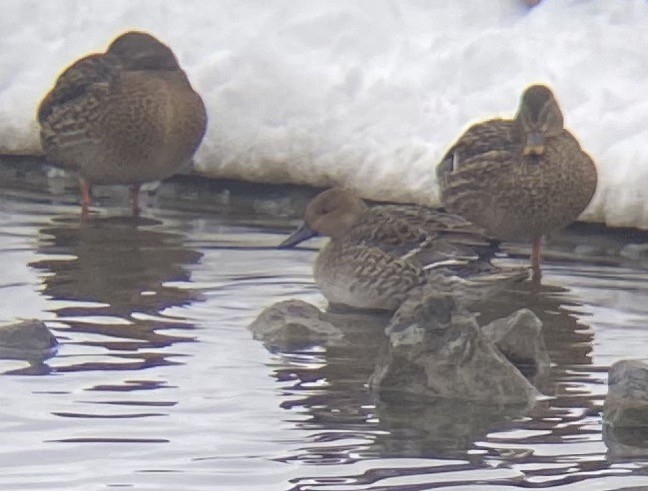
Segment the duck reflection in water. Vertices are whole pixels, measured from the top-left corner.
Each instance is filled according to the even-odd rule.
[[[282,385],[282,408],[310,415],[299,424],[305,429],[316,432],[313,441],[337,441],[341,432],[354,435],[355,446],[342,437],[339,445],[329,444],[324,454],[318,445],[301,449],[302,453],[296,458],[313,462],[348,462],[363,455],[375,455],[379,457],[467,457],[473,462],[492,457],[500,457],[497,439],[490,441],[489,432],[520,428],[519,416],[523,416],[529,430],[544,430],[539,440],[554,441],[583,431],[577,421],[596,411],[596,405],[587,388],[593,338],[592,330],[577,320],[578,303],[568,289],[528,283],[513,292],[502,292],[498,297],[475,307],[480,326],[525,307],[531,309],[543,322],[543,335],[553,365],[545,380],[532,380],[546,395],[555,396],[550,403],[540,402],[532,409],[417,397],[396,393],[375,394],[367,390],[367,382],[376,368],[376,361],[385,352],[388,340],[383,333],[390,316],[375,316],[359,312],[322,312],[319,319],[330,323],[343,333],[343,337],[329,337],[317,342],[310,333],[295,327],[300,324],[291,319],[283,337],[266,338],[251,325],[256,337],[283,362],[273,368],[273,375]],[[582,415],[574,415],[573,407],[583,407]],[[480,453],[466,453],[479,447]]]
[[[202,254],[185,246],[182,236],[165,231],[160,222],[136,217],[91,217],[80,222],[76,216],[55,218],[52,225],[41,230],[38,252],[43,257],[29,266],[42,272],[43,294],[49,297],[56,307],[57,316],[67,325],[70,339],[83,345],[106,348],[110,353],[111,361],[92,361],[68,364],[57,368],[58,372],[100,369],[135,369],[174,363],[166,359],[173,353],[158,350],[168,348],[176,342],[193,340],[190,335],[164,334],[164,329],[185,330],[193,328],[192,324],[164,314],[167,309],[201,300],[200,295],[191,290],[169,286],[167,282],[186,282],[190,280],[189,266],[198,262]]]

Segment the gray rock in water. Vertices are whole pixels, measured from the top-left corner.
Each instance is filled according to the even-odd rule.
[[[533,380],[542,380],[546,378],[550,369],[550,360],[542,332],[542,322],[531,310],[523,308],[504,318],[495,320],[482,328],[484,333],[506,357],[512,363],[527,377]]]
[[[281,347],[310,344],[323,341],[329,344],[335,344],[343,341],[344,335],[342,331],[329,322],[323,319],[323,313],[316,307],[300,300],[287,300],[275,304],[263,310],[259,316],[252,323],[249,327],[255,338],[267,344]]]
[[[644,259],[648,258],[648,243],[631,243],[626,245],[621,249],[620,254],[623,258],[624,257],[631,259]]]
[[[605,401],[603,415],[603,439],[608,449],[609,456],[615,458],[644,458],[648,456],[648,363],[638,360],[622,360],[613,364],[609,371],[608,378],[608,394]]]
[[[409,398],[399,394],[398,398],[382,398],[375,403],[375,414],[380,423],[381,431],[377,432],[369,449],[371,453],[394,455],[417,458],[423,455],[448,458],[465,458],[466,452],[475,448],[475,442],[487,439],[486,435],[496,427],[504,425],[513,418],[519,417],[525,413],[526,405],[503,405],[486,404],[457,399],[428,398],[414,397]]]
[[[406,302],[395,315],[388,330],[389,342],[385,351],[378,361],[376,368],[369,381],[370,387],[382,395],[399,392],[445,398],[455,398],[491,404],[529,404],[539,393],[512,363],[508,361],[484,334],[472,315],[458,307],[454,298],[447,296],[431,295],[416,304]]]
[[[648,428],[648,363],[638,360],[621,360],[612,365],[608,374],[608,392],[604,406],[604,422],[615,427],[639,427]]]
[[[35,319],[28,319],[17,323],[0,325],[0,358],[9,359],[34,360],[41,360],[54,355],[56,352],[58,344],[57,340],[42,321]]]
[[[602,434],[603,440],[608,450],[608,459],[648,458],[648,427],[613,426],[609,424],[604,424]]]
[[[599,256],[603,256],[608,255],[608,252],[604,246],[599,244],[579,244],[574,247],[574,252],[576,256],[584,258],[589,258]]]

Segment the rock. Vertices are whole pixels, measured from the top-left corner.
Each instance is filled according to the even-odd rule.
[[[620,256],[635,260],[648,258],[648,243],[640,243],[642,244],[635,243],[631,243],[626,245],[620,250]]]
[[[427,398],[414,397],[410,400],[401,396],[392,400],[384,397],[376,402],[375,411],[380,430],[375,433],[369,452],[381,455],[396,455],[415,458],[425,455],[429,456],[432,448],[435,458],[465,458],[466,452],[475,449],[475,442],[487,440],[487,434],[495,428],[504,425],[513,418],[520,417],[525,414],[526,407],[514,405],[505,406],[466,401],[457,399]]]
[[[42,360],[52,356],[57,352],[58,343],[55,337],[49,330],[43,321],[35,319],[28,319],[17,323],[0,325],[0,358],[9,359],[34,360]]]
[[[604,256],[608,254],[608,252],[602,245],[592,244],[579,244],[574,247],[574,252],[577,257],[584,258],[590,258],[600,256]]]
[[[620,459],[637,458],[644,458],[648,457],[648,427],[631,427],[621,426],[617,427],[608,424],[604,424],[602,430],[603,440],[608,450],[608,459],[618,458]]]
[[[451,294],[429,294],[421,298],[413,296],[407,299],[395,313],[386,329],[386,333],[391,339],[392,343],[413,344],[420,342],[425,329],[447,329],[452,320],[452,313],[461,311],[461,307],[457,303]]]
[[[249,327],[255,338],[260,340],[266,344],[282,347],[288,347],[306,345],[321,342],[329,344],[335,344],[341,342],[344,337],[343,332],[328,321],[323,319],[323,313],[316,307],[300,300],[287,300],[275,304],[263,310],[259,316],[252,323]]]
[[[611,425],[617,428],[621,427],[648,428],[648,363],[638,360],[621,360],[612,365],[608,374],[608,393],[605,401],[603,417],[605,424]]]
[[[542,332],[542,321],[529,309],[523,308],[504,318],[496,320],[483,327],[483,332],[507,358],[513,364],[527,377],[531,379],[546,379],[550,369],[550,360]]]
[[[376,368],[369,381],[370,387],[381,395],[401,393],[468,400],[491,404],[529,404],[538,393],[528,380],[499,351],[481,330],[473,315],[460,308],[452,296],[430,295],[417,304],[405,302],[396,314],[387,330],[389,341],[384,352],[378,359]]]
[[[648,363],[638,360],[622,360],[613,364],[609,371],[608,378],[608,394],[605,401],[603,415],[603,439],[608,449],[609,456],[616,458],[644,458],[648,456]]]

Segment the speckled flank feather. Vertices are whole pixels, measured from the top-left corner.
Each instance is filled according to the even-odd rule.
[[[525,114],[540,115],[538,121],[531,122],[544,133],[543,145],[537,154],[525,149],[530,131],[519,119],[509,120],[496,119],[477,124],[468,129],[450,149],[437,168],[443,205],[452,213],[458,214],[486,229],[488,233],[502,240],[537,240],[543,235],[564,227],[579,217],[589,203],[596,189],[597,173],[593,161],[581,148],[574,136],[562,127],[562,116],[550,92],[545,87],[539,97],[546,97],[546,102],[531,98]],[[542,102],[555,105],[549,117],[544,111]],[[520,112],[524,111],[524,94]],[[535,86],[527,89],[526,95],[535,87],[544,88]],[[543,117],[550,120],[544,125]]]
[[[501,271],[488,262],[487,249],[491,255],[495,247],[483,231],[458,217],[420,207],[391,205],[368,207],[349,192],[335,187],[320,194],[310,203],[305,216],[305,229],[332,237],[330,241],[320,252],[315,262],[314,277],[323,294],[331,303],[366,309],[396,310],[405,299],[431,289],[449,293],[459,289],[489,291],[501,280],[519,280],[527,277],[526,270]],[[469,276],[487,273],[491,281],[473,281]],[[291,238],[304,232],[302,228],[283,243],[291,246],[297,243]]]
[[[459,216],[415,205],[380,205],[371,208],[363,217],[362,221],[350,233],[352,238],[369,245],[378,244],[383,250],[392,244],[395,253],[411,255],[413,248],[417,248],[419,257],[426,257],[422,264],[438,260],[444,260],[452,258],[476,259],[480,257],[490,257],[496,248],[496,242],[486,234],[484,230],[472,224]]]
[[[201,98],[193,89],[169,48],[148,34],[132,32],[121,36],[114,42],[106,53],[90,55],[75,62],[61,74],[54,87],[41,102],[38,113],[42,144],[47,157],[65,167],[76,170],[89,184],[134,184],[166,178],[175,173],[191,159],[203,136],[206,126],[206,112]]]
[[[343,241],[332,240],[319,254],[314,265],[314,277],[323,294],[330,303],[351,306],[356,308],[394,310],[402,303],[413,290],[425,284],[427,276],[423,269],[406,259],[390,255],[378,248],[354,244]]]

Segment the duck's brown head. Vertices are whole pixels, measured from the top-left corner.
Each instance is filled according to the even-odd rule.
[[[280,244],[278,248],[290,248],[316,235],[328,236],[334,239],[344,237],[357,223],[363,212],[368,209],[367,205],[350,191],[337,187],[325,191],[316,196],[309,204],[306,209],[303,224],[293,234]]]
[[[516,119],[519,128],[525,140],[523,150],[523,155],[542,155],[545,150],[545,141],[547,137],[556,136],[563,132],[564,123],[561,110],[551,90],[544,85],[532,85],[526,89],[522,95]]]
[[[179,70],[179,65],[175,56],[170,48],[148,33],[137,31],[129,31],[116,38],[109,46],[107,53],[117,58],[125,69],[130,70]]]

